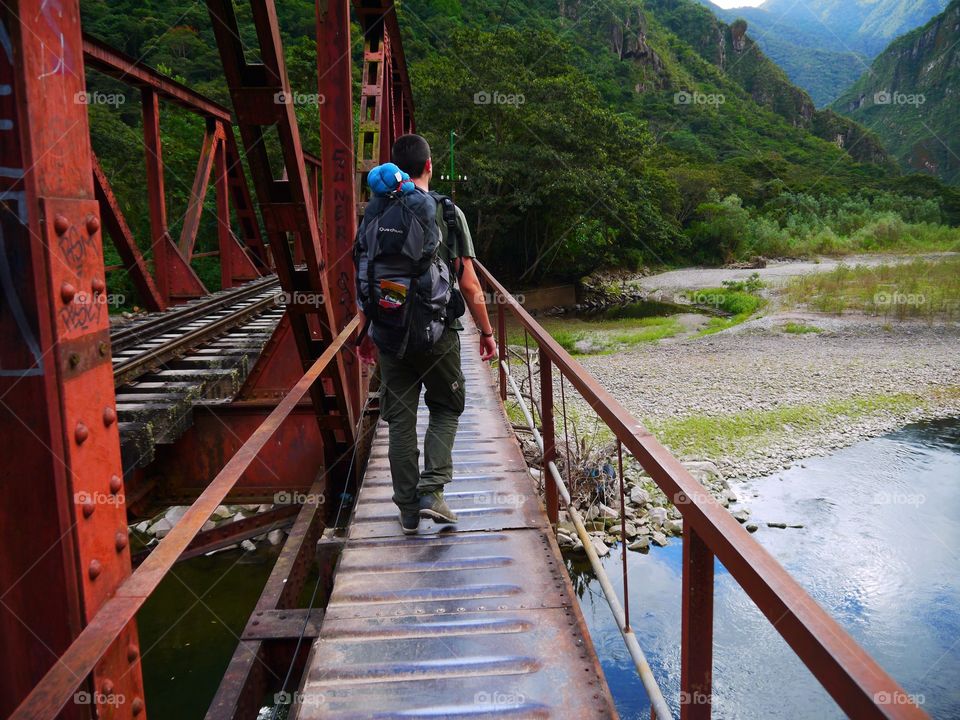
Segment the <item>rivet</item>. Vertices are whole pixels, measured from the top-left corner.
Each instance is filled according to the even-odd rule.
[[[105,283],[103,279],[96,276],[91,282],[91,287],[93,291],[94,295],[98,295],[102,293],[106,288]]]
[[[138,715],[142,712],[143,708],[143,700],[139,697],[135,697],[131,705],[131,710],[134,715]]]
[[[85,518],[89,518],[94,513],[95,507],[93,501],[88,499],[82,505],[82,512]]]
[[[100,227],[100,221],[95,215],[91,214],[87,216],[86,223],[86,227],[89,234],[92,235],[98,231]]]
[[[104,695],[112,695],[115,686],[113,682],[109,678],[105,678],[102,684],[101,688]]]
[[[122,489],[122,481],[120,477],[116,475],[110,477],[109,486],[111,493],[116,494]]]
[[[101,356],[106,356],[108,350],[108,346],[106,342],[101,341],[98,345],[98,351]]]
[[[104,425],[109,427],[116,421],[117,417],[116,411],[113,407],[109,406],[104,408],[103,415],[103,419]]]
[[[132,643],[128,645],[127,653],[128,661],[132,663],[136,660],[139,655],[139,650],[136,644]]]
[[[76,294],[76,287],[72,284],[68,282],[63,282],[60,289],[61,298],[64,303],[70,303],[74,298]]]
[[[63,235],[70,227],[69,221],[63,214],[57,214],[54,219],[54,230],[59,235]]]
[[[128,539],[127,531],[118,531],[115,536],[115,545],[117,552],[122,552],[127,545]]]
[[[89,430],[87,426],[82,422],[78,422],[75,429],[75,439],[77,444],[81,444],[85,442],[89,436]],[[71,365],[72,363],[72,359],[71,357]]]
[[[74,352],[70,354],[68,361],[72,370],[79,366],[80,362],[81,362],[81,358],[79,354]]]
[[[88,574],[91,580],[96,579],[100,574],[102,570],[102,564],[97,560],[95,559],[90,562],[88,569]]]
[[[258,625],[259,625],[259,620],[254,619],[251,624],[255,626]]]

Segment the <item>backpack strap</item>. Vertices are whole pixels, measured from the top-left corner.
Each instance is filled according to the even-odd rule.
[[[459,227],[457,220],[456,206],[450,197],[432,191],[431,193],[441,207],[443,220],[448,230],[448,238],[456,238],[458,248],[461,238]],[[459,270],[455,273],[458,280],[462,278],[464,267],[462,261]],[[452,268],[454,258],[452,256],[452,245],[450,263]]]

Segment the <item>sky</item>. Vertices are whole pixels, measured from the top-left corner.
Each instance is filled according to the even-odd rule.
[[[738,7],[753,6],[760,6],[764,0],[712,0],[713,3],[721,7],[726,9]]]

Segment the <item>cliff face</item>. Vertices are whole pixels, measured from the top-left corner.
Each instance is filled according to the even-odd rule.
[[[903,166],[911,169],[930,173],[951,182],[960,182],[960,53],[960,0],[953,0],[946,10],[923,26],[896,40],[876,58],[867,72],[833,103],[833,108],[873,130]]]
[[[744,89],[756,103],[778,114],[795,127],[804,129],[823,139],[835,144],[860,162],[886,163],[889,159],[879,138],[849,119],[828,111],[818,111],[810,95],[790,81],[782,69],[768,58],[749,34],[749,25],[744,19],[738,19],[729,24],[721,21],[708,9],[689,0],[647,0],[645,6],[670,30],[693,47],[702,58],[716,66],[724,75]]]

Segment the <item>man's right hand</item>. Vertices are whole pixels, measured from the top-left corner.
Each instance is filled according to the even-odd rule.
[[[481,334],[480,339],[480,353],[482,361],[490,361],[497,353],[497,345],[494,337]]]

